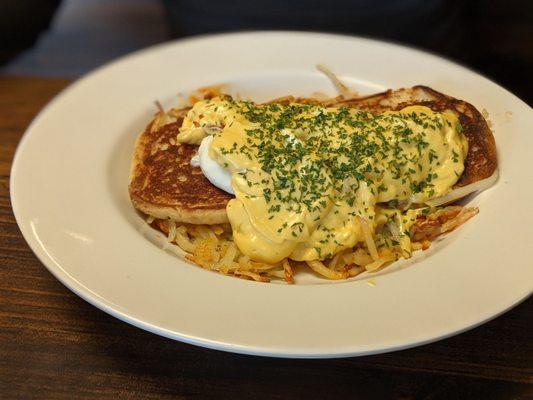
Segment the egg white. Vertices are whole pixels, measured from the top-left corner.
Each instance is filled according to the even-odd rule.
[[[207,135],[202,141],[198,150],[198,154],[191,159],[191,165],[195,167],[200,167],[205,177],[216,187],[226,192],[235,195],[231,183],[231,175],[229,171],[221,166],[209,156],[209,147],[213,139],[213,135]]]

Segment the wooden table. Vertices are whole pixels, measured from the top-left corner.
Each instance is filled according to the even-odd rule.
[[[533,303],[530,299],[504,315],[482,326],[452,338],[418,348],[387,354],[338,360],[286,360],[237,355],[194,347],[150,334],[111,317],[80,299],[58,282],[35,257],[20,234],[11,209],[9,194],[9,177],[12,158],[19,139],[31,120],[49,99],[68,84],[66,80],[13,77],[0,78],[0,277],[0,399],[97,399],[252,398],[279,399],[289,398],[308,399],[312,398],[441,399],[533,399],[533,348],[531,338]]]

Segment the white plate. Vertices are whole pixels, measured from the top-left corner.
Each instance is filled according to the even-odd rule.
[[[331,357],[370,354],[405,348],[437,340],[473,327],[509,309],[531,293],[533,278],[532,260],[525,254],[531,245],[533,218],[533,181],[529,162],[533,145],[531,109],[515,96],[490,81],[454,63],[414,50],[368,39],[309,33],[270,32],[221,35],[173,42],[133,54],[101,68],[70,86],[50,103],[31,124],[17,150],[11,177],[11,194],[14,211],[22,233],[37,256],[56,277],[79,296],[113,316],[154,333],[202,346],[240,353],[287,357]],[[184,262],[154,245],[153,235],[130,204],[127,191],[130,159],[135,138],[154,113],[156,98],[166,106],[175,105],[177,92],[185,93],[198,87],[223,82],[233,92],[259,100],[287,94],[308,95],[317,90],[335,93],[327,79],[313,68],[318,63],[325,63],[353,88],[363,93],[424,84],[489,111],[499,152],[500,178],[496,186],[470,201],[481,209],[480,215],[418,257],[417,261],[387,269],[369,283],[368,276],[338,284],[303,275],[299,285],[263,284],[215,274]]]

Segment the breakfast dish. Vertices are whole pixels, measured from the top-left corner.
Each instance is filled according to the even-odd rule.
[[[324,279],[344,279],[377,271],[401,258],[409,259],[414,251],[428,249],[431,240],[455,229],[479,212],[477,208],[456,204],[458,200],[492,185],[497,177],[497,162],[494,138],[482,114],[472,105],[423,86],[388,91],[370,96],[354,97],[339,81],[332,77],[342,94],[335,98],[297,98],[288,96],[260,104],[233,98],[216,88],[202,89],[192,96],[190,107],[158,112],[137,140],[131,169],[130,196],[133,205],[147,216],[147,221],[185,251],[187,259],[204,268],[262,282],[279,278],[291,284],[298,269],[309,268]]]
[[[531,107],[508,91],[476,73],[444,59],[412,49],[368,39],[332,35],[290,32],[248,32],[187,39],[157,46],[120,59],[80,79],[52,101],[30,124],[16,152],[9,181],[13,212],[25,240],[50,273],[81,298],[110,315],[136,327],[176,340],[219,350],[272,357],[313,358],[357,356],[394,351],[433,342],[477,326],[505,312],[532,294],[533,270],[523,250],[528,248],[533,224],[531,173],[527,166],[533,144]],[[182,108],[177,91],[187,94],[212,83],[224,84],[224,92],[263,103],[287,94],[318,97],[316,91],[335,96],[330,82],[312,66],[321,62],[327,63],[349,88],[362,94],[383,93],[389,88],[411,88],[420,83],[474,105],[488,120],[497,145],[498,180],[490,189],[468,196],[458,204],[480,209],[478,214],[454,231],[432,242],[427,251],[414,251],[410,259],[401,259],[374,273],[363,273],[347,280],[326,280],[305,265],[294,268],[295,286],[273,277],[268,285],[216,273],[189,263],[178,246],[168,244],[166,236],[146,223],[147,215],[133,208],[128,187],[136,139],[154,117],[154,100],[159,100],[164,109]],[[159,195],[173,200],[166,207],[192,215],[197,211],[185,197],[178,198],[162,180]],[[155,196],[143,198],[157,209],[164,209],[164,201],[157,202]],[[191,185],[188,191],[202,193],[211,187]],[[170,124],[174,140],[180,131],[176,124]],[[193,177],[207,181],[199,167]],[[467,120],[459,116],[464,132],[468,132]],[[178,148],[169,145],[167,151],[176,152]]]

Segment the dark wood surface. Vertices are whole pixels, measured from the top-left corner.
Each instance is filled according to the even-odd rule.
[[[533,346],[531,334],[533,303],[530,299],[499,318],[463,334],[432,344],[413,349],[381,355],[335,360],[286,360],[237,355],[199,348],[166,339],[137,329],[107,315],[78,298],[55,279],[35,257],[20,234],[11,209],[9,194],[9,176],[12,159],[18,141],[30,121],[49,99],[69,83],[63,80],[0,77],[0,134],[1,140],[0,163],[0,399],[111,399],[254,398],[277,399],[293,398],[424,399],[533,399]]]

